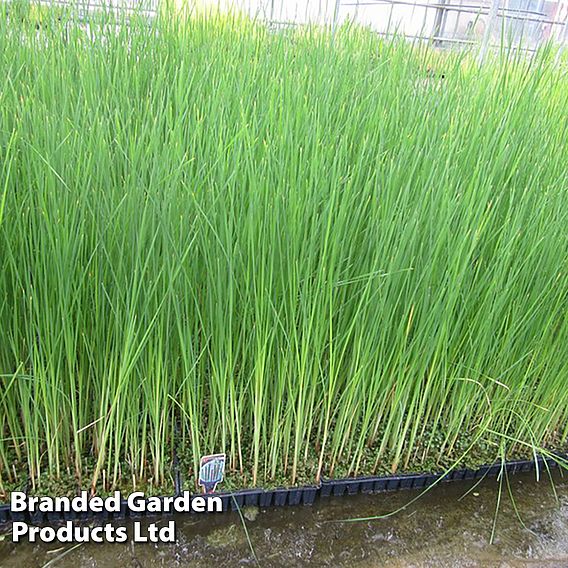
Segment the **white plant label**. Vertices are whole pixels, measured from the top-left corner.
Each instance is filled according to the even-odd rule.
[[[225,468],[226,458],[226,454],[212,454],[214,455],[203,456],[200,461],[199,484],[202,487],[205,494],[209,494],[214,492],[218,484],[223,481]]]

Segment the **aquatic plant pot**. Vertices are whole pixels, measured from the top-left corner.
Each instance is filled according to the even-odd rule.
[[[123,519],[130,515],[130,509],[129,509],[127,500],[122,499],[120,503],[120,510],[114,513],[113,514],[113,518],[118,519]]]
[[[424,487],[429,487],[437,483],[439,483],[440,479],[444,476],[440,473],[432,473],[428,474],[424,474]]]
[[[263,508],[271,506],[273,501],[274,491],[270,490],[266,490],[260,495],[259,500],[259,505],[262,509]]]
[[[419,488],[423,487],[423,475],[400,475],[397,479],[398,486],[392,488],[394,490]],[[391,490],[388,484],[387,486],[387,490]]]
[[[328,479],[323,481],[320,492],[321,497],[334,496],[351,495],[359,493],[374,493],[388,491],[395,491],[405,489],[419,489],[427,487],[433,484],[440,478],[442,474],[403,474],[405,475],[371,477],[367,477],[343,479]]]
[[[360,490],[361,492],[366,494],[370,494],[374,492],[374,487],[375,483],[373,479],[374,478],[365,479],[367,478],[362,478],[360,484]]]
[[[245,498],[245,503],[244,501],[245,506],[258,506],[259,504],[261,494],[262,496],[263,490],[253,490],[251,491],[247,491],[244,496]]]
[[[255,506],[262,507],[292,505],[307,504],[312,504],[316,498],[319,487],[315,486],[308,486],[304,487],[280,488],[263,490],[263,489],[242,490],[227,494],[214,494],[222,497],[224,510],[227,510],[226,503],[231,510],[235,510],[244,506]]]
[[[331,480],[327,482],[331,487],[331,494],[335,496],[341,496],[345,494],[353,495],[359,492],[361,486],[361,482],[356,479],[345,479],[343,480]]]
[[[236,511],[245,506],[245,496],[242,491],[238,491],[230,494],[229,499],[229,507],[231,511]]]
[[[83,515],[85,519],[87,517],[86,513],[78,513],[71,511],[67,512],[63,512],[62,515],[64,520],[67,521],[72,521],[81,519],[81,515]],[[110,518],[111,514],[109,512],[105,511],[101,513],[101,517],[99,517],[103,520],[106,520]]]
[[[426,487],[428,479],[423,475],[415,475],[410,477],[412,477],[412,489],[422,489]]]
[[[290,488],[261,489],[241,490],[229,493],[214,493],[213,495],[221,498],[224,511],[230,510],[234,511],[245,506],[256,506],[264,508],[272,506],[278,507],[288,505],[311,505],[315,500],[321,487],[315,486],[292,487]]]
[[[288,498],[288,504],[291,505],[299,505],[301,501],[303,489],[301,488],[295,488],[290,490],[289,489]]]
[[[222,502],[222,507],[223,511],[227,511],[231,510],[232,495],[234,495],[232,493],[228,492],[220,492],[218,493],[214,493],[215,496],[220,498]]]
[[[64,518],[64,514],[59,512],[49,512],[45,513],[45,516],[48,523],[55,523],[59,522]],[[34,514],[35,516],[35,511]]]
[[[47,518],[45,513],[39,511],[36,511],[29,513],[29,518],[31,523],[35,525],[40,525],[46,522],[46,517],[48,521],[50,521],[49,517],[48,516]]]
[[[475,470],[467,469],[463,470],[465,471],[464,480],[471,480],[475,479]]]
[[[363,477],[361,478],[331,479],[326,479],[322,481],[320,492],[322,497],[334,496],[353,495],[362,492],[370,493],[374,492],[387,490],[387,486],[389,482],[389,478]]]
[[[448,477],[448,481],[462,481],[467,479],[467,474],[469,470],[465,469],[460,469],[454,471],[450,473]],[[473,479],[473,476],[470,478]]]
[[[30,513],[26,512],[14,512],[10,510],[9,505],[5,506],[8,512],[8,521],[17,521],[28,522],[30,518]]]
[[[475,478],[478,479],[486,477],[496,477],[501,472],[502,468],[502,464],[494,464],[490,465],[486,465],[482,466],[476,470],[475,474]],[[533,464],[533,470],[534,468],[534,462]]]
[[[318,486],[306,486],[308,487],[303,487],[302,492],[302,497],[301,502],[305,505],[312,505],[316,499],[319,488]]]
[[[558,466],[558,462],[552,457],[548,457],[540,458],[539,456],[538,461],[539,467],[544,467],[548,466],[548,468],[557,468]],[[567,456],[563,455],[558,455],[558,458],[566,460]]]
[[[264,491],[261,489],[252,489],[250,490],[244,490],[236,491],[230,494],[230,501],[229,503],[231,510],[235,511],[245,506],[259,506],[260,498]]]
[[[273,505],[276,506],[283,506],[287,503],[288,495],[288,490],[285,488],[281,488],[279,489],[275,489],[273,492]]]
[[[528,472],[534,469],[534,462],[529,462],[522,460],[515,460],[517,461],[507,462],[506,467],[506,471],[511,474],[523,472]],[[556,461],[552,463],[556,466]]]

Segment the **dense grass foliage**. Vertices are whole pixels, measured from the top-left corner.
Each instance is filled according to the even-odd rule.
[[[226,451],[231,471],[242,472],[248,484],[313,479],[326,475],[436,467],[472,452],[492,458],[514,451],[563,444],[568,434],[568,172],[568,79],[550,52],[523,59],[502,56],[479,68],[474,56],[436,53],[354,29],[341,29],[334,39],[322,29],[275,33],[240,18],[177,18],[119,26],[107,19],[87,27],[44,16],[40,26],[14,13],[0,18],[0,259],[0,489],[19,480],[74,475],[83,483],[112,485],[124,477],[165,482],[176,435],[191,471],[203,453]]]

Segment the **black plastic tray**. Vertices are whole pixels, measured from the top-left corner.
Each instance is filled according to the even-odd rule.
[[[410,474],[387,476],[334,479],[325,479],[318,485],[269,489],[249,489],[230,492],[219,492],[212,494],[222,499],[223,511],[235,511],[245,506],[272,507],[302,505],[311,505],[319,497],[324,498],[332,496],[354,495],[360,493],[373,493],[413,489],[418,490],[427,488],[434,484],[454,481],[477,480],[487,477],[497,477],[504,468],[508,474],[534,471],[538,465],[540,469],[558,467],[557,461],[553,458],[540,456],[535,460],[519,460],[482,466],[475,470],[467,469],[457,469],[445,474],[439,473]],[[55,523],[70,520],[84,520],[88,519],[109,520],[140,517],[147,514],[133,512],[128,508],[126,500],[122,500],[120,512],[112,513],[46,513],[37,512],[12,513],[8,504],[0,506],[0,525],[13,521],[23,521],[37,525]],[[181,492],[181,479],[177,471],[176,494]],[[562,460],[567,458],[563,455],[558,455]],[[157,516],[154,512],[147,516]]]

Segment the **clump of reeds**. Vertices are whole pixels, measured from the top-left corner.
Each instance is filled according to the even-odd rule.
[[[442,83],[431,85],[426,71],[438,55],[397,40],[385,41],[357,27],[338,31],[333,43],[327,30],[309,28],[278,35],[239,16],[201,16],[115,21],[108,15],[84,24],[62,16],[39,29],[9,15],[0,17],[0,259],[0,484],[9,484],[25,467],[32,480],[71,472],[83,483],[116,483],[125,474],[160,484],[167,477],[174,443],[195,468],[202,453],[226,451],[229,470],[247,473],[251,484],[329,475],[420,468],[478,451],[490,456],[564,443],[568,432],[568,168],[568,79],[558,71],[549,51],[530,58],[500,58],[481,67],[467,54],[444,56]]]

